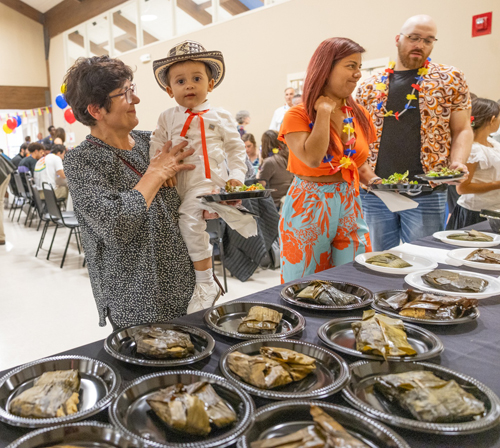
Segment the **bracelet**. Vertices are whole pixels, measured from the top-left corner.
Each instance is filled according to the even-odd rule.
[[[378,180],[383,180],[379,177],[375,177],[371,179],[367,185],[369,186],[373,185],[374,182]]]

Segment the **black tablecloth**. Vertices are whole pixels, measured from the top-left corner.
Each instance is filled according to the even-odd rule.
[[[500,296],[479,301],[481,317],[475,322],[454,326],[434,326],[426,327],[439,336],[444,345],[445,349],[441,356],[430,361],[471,376],[482,382],[500,396]],[[399,289],[408,287],[404,282],[404,276],[388,275],[368,269],[356,263],[351,263],[316,274],[307,278],[343,281],[361,285],[375,292],[390,289]],[[500,425],[493,429],[479,434],[464,436],[438,436],[393,428],[413,447],[465,448],[500,447]],[[160,370],[130,365],[116,360],[104,351],[103,340],[61,353],[63,355],[83,355],[101,360],[118,368],[125,383],[140,376]],[[317,332],[318,328],[329,319],[340,317],[361,316],[362,310],[351,312],[312,312],[300,309],[308,324],[299,339],[321,345]],[[215,351],[210,358],[190,366],[190,368],[222,375],[218,366],[218,360],[223,352],[240,341],[227,338],[211,332],[216,341]],[[281,285],[246,297],[241,300],[280,303]],[[0,423],[0,448],[28,432],[28,430],[14,427]],[[174,321],[207,329],[203,322],[203,311]],[[450,250],[454,247],[429,237],[413,243],[423,246]],[[340,392],[326,400],[336,403],[347,405]],[[91,419],[107,422],[107,411],[104,411]],[[474,226],[477,230],[490,231],[487,222]],[[478,271],[464,267],[457,268],[447,265],[439,265],[440,268]],[[254,398],[258,407],[268,403],[266,399]],[[349,362],[355,362],[357,359],[342,355]],[[479,271],[491,275],[495,271]],[[244,292],[245,284],[240,286]],[[0,377],[7,372],[0,372]],[[425,256],[425,248],[421,254]]]

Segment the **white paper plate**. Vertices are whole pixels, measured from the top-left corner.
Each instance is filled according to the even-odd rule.
[[[433,237],[440,240],[445,243],[457,246],[479,248],[492,247],[496,246],[500,244],[500,235],[492,233],[480,232],[493,238],[494,240],[490,242],[484,242],[464,241],[449,239],[446,236],[459,233],[465,233],[464,231],[456,230],[450,231],[442,231],[434,233]]]
[[[482,274],[468,271],[454,270],[450,272],[455,272],[460,274],[483,279],[488,281],[489,283],[483,292],[479,293],[467,293],[448,291],[433,288],[424,283],[421,277],[426,274],[432,271],[432,269],[427,269],[425,270],[419,271],[408,274],[404,279],[406,283],[413,287],[423,291],[440,293],[452,296],[464,296],[470,298],[482,299],[497,295],[500,295],[500,281],[496,278]]]
[[[500,271],[500,264],[493,264],[477,262],[470,261],[465,259],[468,255],[478,248],[464,248],[462,249],[456,249],[448,252],[447,256],[452,259],[458,261],[463,265],[479,269],[485,270]],[[495,254],[500,254],[500,249],[491,249]]]
[[[372,270],[389,274],[404,275],[413,272],[425,269],[434,269],[439,265],[431,260],[396,250],[386,250],[388,251],[366,253],[357,255],[355,261],[364,266]],[[412,265],[411,267],[401,268],[391,268],[374,265],[366,262],[369,258],[386,253],[390,253],[399,257]],[[425,252],[425,247],[422,247],[422,251]]]

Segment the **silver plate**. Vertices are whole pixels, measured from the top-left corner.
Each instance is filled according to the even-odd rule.
[[[204,318],[205,322],[211,330],[223,335],[238,339],[256,339],[267,338],[278,339],[291,337],[301,332],[305,328],[306,322],[303,316],[299,313],[287,307],[271,303],[263,302],[229,302],[229,303],[211,308],[205,313]],[[238,327],[242,320],[253,306],[263,306],[277,311],[283,314],[282,319],[275,334],[246,334],[238,332]]]
[[[119,360],[132,364],[151,367],[175,367],[194,363],[212,355],[215,346],[215,342],[212,336],[205,331],[195,327],[185,325],[164,323],[149,324],[137,325],[117,330],[109,335],[104,343],[104,347],[107,353]],[[149,326],[161,327],[166,330],[173,330],[188,333],[195,348],[195,353],[185,358],[175,359],[159,359],[149,357],[136,353],[136,344],[133,337],[134,333],[140,329]]]
[[[110,408],[110,418],[113,424],[121,431],[141,443],[157,448],[175,448],[179,447],[198,448],[223,447],[233,444],[251,424],[251,417],[255,410],[253,401],[247,393],[222,377],[208,373],[197,371],[178,370],[180,371],[161,372],[141,377],[132,382],[116,399]],[[171,430],[161,421],[151,409],[146,400],[157,390],[181,383],[190,384],[199,381],[208,381],[216,391],[234,410],[238,416],[238,422],[227,428],[214,429],[210,435],[204,438],[181,434]]]
[[[334,319],[322,325],[318,331],[318,336],[324,344],[333,349],[352,356],[360,358],[378,360],[384,360],[382,356],[363,353],[355,349],[356,345],[355,336],[350,324],[362,320],[359,317]],[[418,353],[413,356],[388,356],[386,360],[394,362],[409,362],[422,360],[432,358],[437,356],[445,349],[442,343],[434,334],[427,330],[411,324],[405,324],[405,328],[408,342]]]
[[[309,302],[300,301],[295,298],[296,294],[310,284],[312,281],[302,281],[284,287],[281,292],[281,298],[288,303],[300,307],[308,309],[325,311],[329,310],[334,311],[344,311],[362,308],[369,306],[372,300],[373,296],[371,291],[361,286],[355,284],[333,281],[329,281],[334,287],[344,292],[355,295],[363,300],[360,303],[342,306],[332,306],[316,304]]]
[[[387,299],[398,293],[405,292],[407,290],[385,290],[375,294],[371,307],[378,312],[396,318],[398,318],[406,322],[428,325],[454,325],[468,323],[477,319],[480,315],[479,309],[477,307],[473,307],[467,314],[460,318],[447,320],[441,319],[422,319],[399,315],[394,309],[382,306],[377,302],[382,299]],[[415,292],[421,292],[420,290]]]
[[[253,395],[264,398],[276,400],[299,399],[309,399],[322,398],[332,395],[340,390],[347,382],[349,378],[349,370],[346,362],[339,356],[331,351],[307,342],[291,340],[277,340],[262,339],[258,340],[243,342],[232,347],[221,356],[219,366],[224,376],[233,381]],[[316,359],[316,370],[300,381],[295,382],[270,390],[260,389],[245,382],[230,370],[227,361],[228,355],[235,351],[251,356],[259,354],[259,349],[264,346],[290,349]]]
[[[62,445],[69,445],[84,448],[134,448],[138,447],[137,443],[128,438],[110,425],[90,421],[65,425],[33,431],[11,443],[7,448],[41,448],[49,446]]]
[[[116,396],[121,383],[121,377],[115,369],[104,362],[83,356],[57,356],[43,359],[26,364],[13,370],[0,379],[0,420],[11,425],[32,428],[38,428],[59,425],[82,420],[96,414],[106,408]],[[27,389],[32,387],[35,380],[45,372],[75,369],[79,371],[81,377],[80,394],[80,402],[78,406],[79,412],[63,417],[37,419],[20,417],[12,414],[8,411],[12,399]]]
[[[314,423],[309,411],[311,405],[316,405],[326,412],[345,428],[350,434],[370,447],[375,448],[411,448],[404,440],[392,430],[380,423],[355,410],[346,407],[320,401],[313,401],[295,400],[269,404],[258,409],[254,417],[252,426],[238,442],[238,448],[250,448],[252,442],[284,436],[301,429]]]
[[[500,400],[488,387],[473,378],[438,365],[429,363],[392,363],[368,361],[359,361],[350,365],[351,377],[349,384],[343,391],[344,397],[351,405],[372,417],[382,421],[393,426],[423,432],[444,435],[460,435],[478,433],[492,428],[499,423],[500,411]],[[373,384],[376,378],[382,375],[406,372],[414,370],[428,370],[445,380],[454,380],[467,391],[484,402],[487,414],[481,419],[467,422],[455,423],[429,423],[406,417],[395,405],[391,405],[386,402],[382,403],[377,396],[371,392]]]

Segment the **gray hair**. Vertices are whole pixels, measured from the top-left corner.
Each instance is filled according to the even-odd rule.
[[[236,115],[236,119],[237,123],[241,125],[244,122],[245,118],[249,118],[250,117],[250,113],[246,110],[239,110]]]

